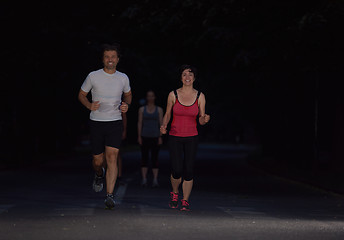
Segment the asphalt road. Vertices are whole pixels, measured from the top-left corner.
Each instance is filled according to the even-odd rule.
[[[73,239],[77,240],[136,239],[142,240],[165,239],[269,239],[294,239],[344,239],[344,197],[328,193],[321,190],[266,174],[248,165],[245,160],[250,148],[239,146],[227,146],[201,145],[198,154],[194,189],[190,200],[191,212],[183,212],[168,208],[170,186],[169,181],[168,151],[162,150],[160,154],[160,189],[140,188],[140,175],[139,168],[140,156],[139,152],[123,152],[123,165],[124,176],[123,183],[116,186],[117,204],[114,210],[105,210],[103,202],[105,193],[93,193],[92,188],[93,173],[90,156],[66,157],[37,166],[18,170],[9,170],[0,172],[1,189],[0,194],[0,240],[33,239],[38,240]]]

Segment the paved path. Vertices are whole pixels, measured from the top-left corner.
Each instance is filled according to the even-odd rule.
[[[82,156],[51,161],[39,167],[0,172],[1,189],[0,194],[0,240],[32,239],[39,240],[71,239],[76,240],[137,239],[141,240],[166,239],[251,239],[322,239],[344,239],[344,197],[332,195],[311,187],[270,176],[246,164],[245,158],[250,149],[246,147],[233,146],[200,145],[197,163],[195,185],[190,202],[192,211],[187,213],[169,209],[167,204],[170,190],[169,181],[168,154],[166,150],[162,150],[160,156],[161,169],[160,180],[161,187],[157,189],[144,189],[140,187],[139,162],[140,156],[138,152],[128,152],[123,154],[124,164],[124,183],[116,185],[117,203],[114,211],[105,210],[103,205],[104,193],[94,193],[91,188],[93,174],[89,157]]]

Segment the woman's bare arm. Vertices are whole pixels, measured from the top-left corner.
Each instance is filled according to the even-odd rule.
[[[168,97],[166,111],[164,116],[162,122],[160,129],[160,130],[162,134],[166,134],[167,132],[166,128],[171,118],[171,116],[172,108],[175,102],[175,96],[173,92],[174,91],[170,92]]]
[[[199,99],[199,123],[202,125],[204,125],[209,122],[210,118],[210,116],[209,115],[205,113],[205,106],[206,102],[205,95],[202,93],[201,92]]]

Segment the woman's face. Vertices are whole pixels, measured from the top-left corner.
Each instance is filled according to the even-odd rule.
[[[194,81],[195,81],[195,77],[193,72],[191,72],[191,69],[185,69],[182,73],[181,79],[183,83],[183,85],[190,86],[188,85],[193,85]]]
[[[155,96],[154,92],[150,91],[148,93],[147,91],[146,98],[147,102],[154,102],[155,100]]]

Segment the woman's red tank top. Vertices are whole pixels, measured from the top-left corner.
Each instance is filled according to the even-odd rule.
[[[185,137],[196,136],[198,135],[196,118],[199,112],[198,101],[198,97],[199,99],[200,92],[198,92],[197,97],[195,101],[191,106],[187,106],[183,105],[179,102],[177,93],[175,90],[174,93],[176,97],[176,101],[173,107],[173,118],[169,135],[181,137]]]

